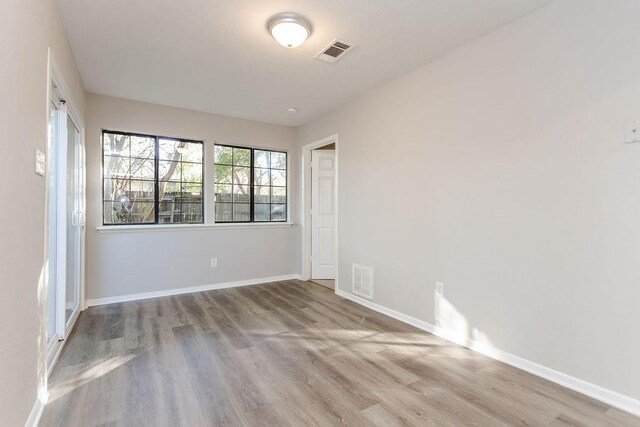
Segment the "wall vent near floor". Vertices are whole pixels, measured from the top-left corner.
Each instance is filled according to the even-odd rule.
[[[340,58],[344,56],[348,51],[352,50],[356,46],[352,43],[350,43],[340,39],[336,39],[318,53],[314,58],[323,62],[330,63],[334,63]]]
[[[352,274],[353,294],[372,300],[373,300],[373,268],[355,264],[353,264],[352,269]]]

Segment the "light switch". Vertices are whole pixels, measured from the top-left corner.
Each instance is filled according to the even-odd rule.
[[[624,142],[629,143],[640,142],[640,127],[638,121],[631,121],[626,123],[625,127]]]
[[[44,176],[46,171],[46,157],[44,153],[38,150],[35,150],[35,172],[37,175]]]

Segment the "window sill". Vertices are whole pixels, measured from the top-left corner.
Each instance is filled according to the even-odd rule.
[[[290,222],[278,222],[276,223],[246,223],[200,224],[162,224],[140,225],[124,225],[100,226],[96,228],[98,232],[103,233],[143,232],[156,232],[179,231],[216,230],[239,229],[277,228],[287,228],[295,225]]]

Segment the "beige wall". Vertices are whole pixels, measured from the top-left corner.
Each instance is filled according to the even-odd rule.
[[[89,299],[103,298],[293,274],[298,272],[300,263],[297,248],[299,238],[297,225],[286,227],[263,226],[238,229],[206,229],[194,231],[175,231],[99,232],[96,228],[102,224],[101,182],[101,129],[141,132],[156,135],[180,137],[205,141],[205,190],[207,201],[205,208],[213,214],[213,141],[228,144],[281,149],[289,151],[290,177],[290,217],[294,222],[297,217],[297,181],[299,157],[294,128],[263,123],[91,94],[87,94],[86,140],[87,160],[87,275],[86,294]],[[218,257],[218,268],[212,269],[209,263],[212,257]]]
[[[640,144],[623,144],[623,126],[626,121],[640,118],[640,32],[638,28],[640,1],[559,0],[400,79],[382,87],[299,129],[298,142],[304,144],[339,133],[339,282],[342,290],[350,292],[352,262],[375,268],[375,302],[434,324],[434,282],[444,281],[447,304],[443,326],[516,355],[640,400],[640,342],[637,329],[640,319]]]
[[[0,169],[0,183],[4,200],[0,215],[0,286],[2,293],[0,300],[0,334],[2,341],[0,348],[0,381],[2,388],[0,399],[0,426],[18,426],[24,424],[36,400],[39,385],[43,382],[44,352],[44,295],[38,287],[44,260],[45,192],[45,179],[34,173],[35,148],[46,152],[47,108],[47,50],[50,46],[72,93],[73,100],[83,111],[84,91],[62,28],[54,0],[0,0],[0,9],[3,23],[0,27],[0,129],[0,140],[3,156],[3,165]]]

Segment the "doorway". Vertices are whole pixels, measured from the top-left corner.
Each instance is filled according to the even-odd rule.
[[[328,288],[336,290],[337,272],[337,221],[338,217],[337,200],[337,162],[338,158],[337,143],[337,135],[303,146],[303,210],[304,214],[303,229],[303,279],[311,281]]]
[[[83,246],[85,223],[85,155],[82,135],[83,129],[81,118],[67,97],[68,91],[50,56],[50,68],[47,145],[47,207],[46,250],[47,254],[46,271],[46,341],[47,345],[46,368],[50,372],[62,348],[63,341],[69,334],[82,308],[83,270]]]

